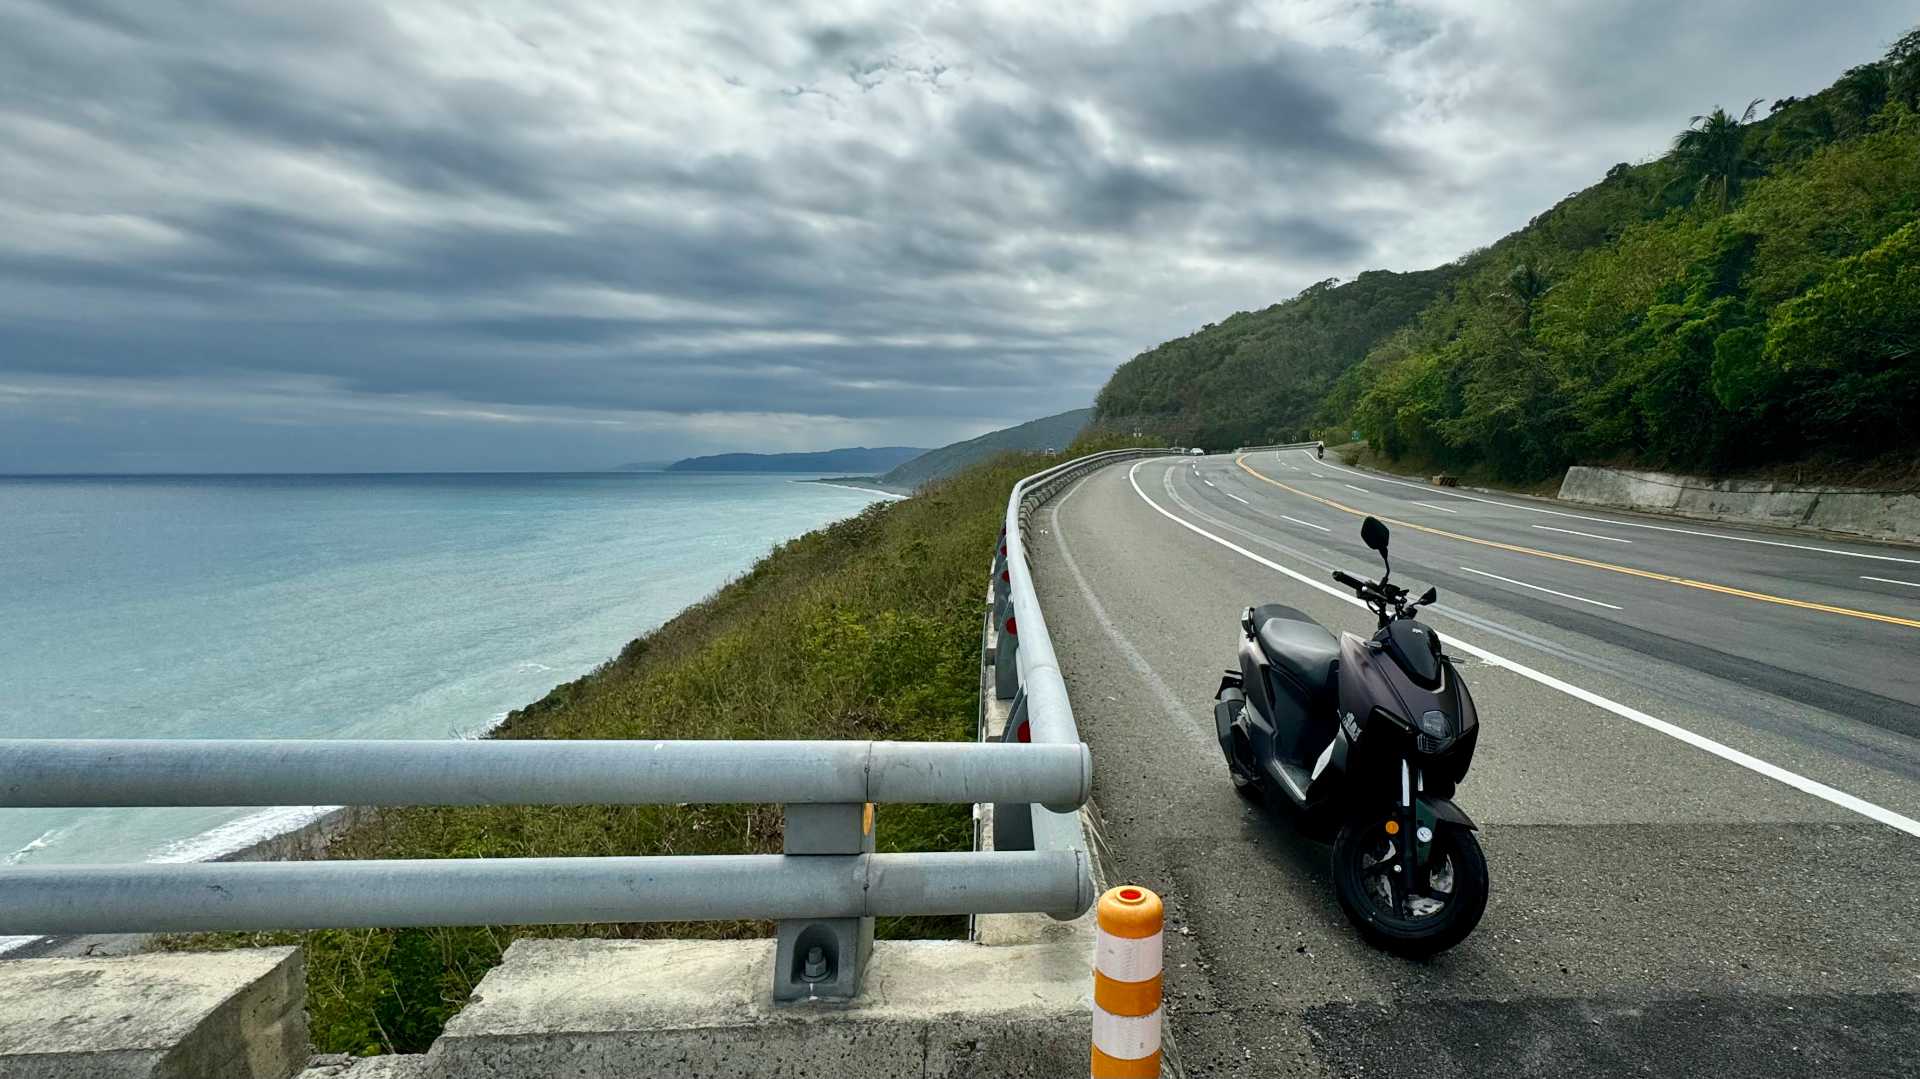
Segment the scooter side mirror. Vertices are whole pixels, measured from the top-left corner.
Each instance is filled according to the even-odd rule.
[[[1366,545],[1384,556],[1388,549],[1390,534],[1388,527],[1372,516],[1367,516],[1361,527],[1361,537]]]
[[[1431,587],[1419,598],[1418,603],[1423,606],[1430,605],[1437,602],[1437,588]]]

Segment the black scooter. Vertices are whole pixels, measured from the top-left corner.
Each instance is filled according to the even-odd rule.
[[[1331,873],[1341,908],[1372,944],[1407,957],[1429,957],[1462,941],[1483,915],[1489,888],[1486,864],[1470,818],[1450,800],[1470,764],[1479,729],[1472,699],[1436,633],[1416,620],[1417,609],[1438,600],[1434,588],[1410,603],[1407,589],[1389,584],[1388,528],[1370,516],[1361,525],[1362,540],[1381,555],[1386,571],[1378,582],[1332,573],[1376,613],[1379,628],[1371,637],[1334,636],[1303,612],[1278,604],[1248,608],[1243,617],[1238,670],[1226,671],[1215,698],[1217,735],[1236,789],[1259,801],[1283,797],[1300,811],[1311,831],[1333,834]]]

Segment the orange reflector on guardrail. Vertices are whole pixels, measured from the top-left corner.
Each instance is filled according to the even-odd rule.
[[[1155,892],[1127,884],[1107,891],[1098,902],[1097,914],[1092,1035],[1091,1076],[1095,1079],[1155,1079],[1161,1074],[1163,904]]]

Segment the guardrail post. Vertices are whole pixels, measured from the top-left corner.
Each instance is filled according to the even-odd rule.
[[[996,802],[993,807],[993,849],[997,851],[1034,850],[1032,803],[1004,803]],[[1028,721],[1026,695],[1023,690],[1016,694],[1001,738],[1002,742],[1020,742],[1029,740],[1021,734]]]
[[[874,937],[874,918],[845,918],[786,920],[777,923],[772,996],[777,1003],[822,1000],[846,1001],[858,996]],[[873,854],[874,848],[874,807],[872,803],[842,804],[790,804],[785,806],[784,854],[792,856]]]
[[[1012,700],[1020,688],[1017,660],[1018,640],[1018,628],[1011,603],[1003,606],[1004,613],[997,621],[998,632],[995,656],[995,683],[996,697],[1001,700]]]

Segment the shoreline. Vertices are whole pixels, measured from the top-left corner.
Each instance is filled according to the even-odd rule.
[[[869,477],[846,476],[805,479],[797,479],[791,482],[813,484],[878,494],[897,500],[909,498],[912,494],[911,490],[884,484]]]

